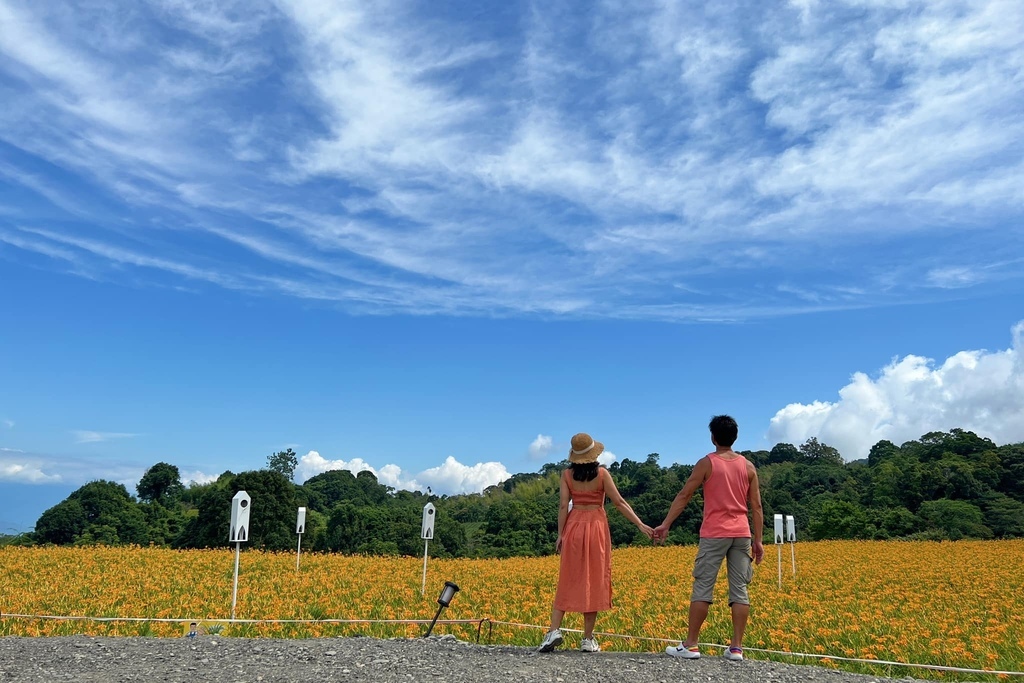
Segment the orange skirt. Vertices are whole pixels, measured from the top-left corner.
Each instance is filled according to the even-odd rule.
[[[611,544],[610,531],[604,507],[591,509],[573,510],[569,513],[563,532],[563,544],[561,549],[559,578],[554,603],[554,608],[567,612],[596,612],[610,609],[612,596],[611,573]]]

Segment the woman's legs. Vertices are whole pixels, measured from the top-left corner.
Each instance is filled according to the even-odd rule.
[[[593,638],[593,633],[598,612],[588,612],[584,614],[584,638],[589,639]]]
[[[565,612],[564,610],[560,610],[553,606],[551,616],[551,625],[549,631],[552,631],[560,628]]]

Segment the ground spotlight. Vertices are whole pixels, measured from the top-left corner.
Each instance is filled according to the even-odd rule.
[[[450,581],[446,581],[440,595],[437,600],[439,606],[428,629],[423,637],[429,637],[443,609],[448,607],[455,594],[460,590],[459,586]]]

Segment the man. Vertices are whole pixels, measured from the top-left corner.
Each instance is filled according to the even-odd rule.
[[[713,417],[709,425],[714,451],[698,461],[685,485],[675,497],[663,522],[655,529],[654,539],[664,541],[672,524],[682,512],[698,488],[703,486],[704,506],[698,553],[694,565],[687,639],[678,645],[665,648],[669,655],[689,659],[699,659],[698,636],[713,600],[713,590],[723,558],[727,560],[730,605],[733,624],[733,638],[724,655],[728,660],[739,661],[743,660],[742,641],[749,614],[749,600],[747,588],[753,573],[752,561],[760,564],[763,558],[763,514],[756,468],[741,455],[731,450],[739,433],[736,421],[726,414]],[[752,513],[753,539],[752,543],[748,511]]]

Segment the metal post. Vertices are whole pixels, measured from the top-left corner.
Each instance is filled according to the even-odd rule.
[[[439,604],[438,610],[435,614],[431,623],[423,637],[428,637],[430,636],[435,625],[441,612],[445,607],[443,604]]]
[[[782,585],[781,552],[781,544],[777,544],[778,556],[778,586],[780,590]]]
[[[794,577],[796,574],[795,547],[795,543],[791,543],[792,571]]]
[[[299,571],[301,552],[301,541],[302,535],[298,534],[297,558],[296,563],[296,571]]]
[[[240,542],[236,542],[236,553],[234,569],[234,582],[232,604],[231,615],[231,619],[234,620],[236,611],[238,582],[239,564]]]
[[[425,540],[424,547],[424,555],[423,572],[421,594],[425,596],[425,588],[427,569],[428,548],[429,540]]]

